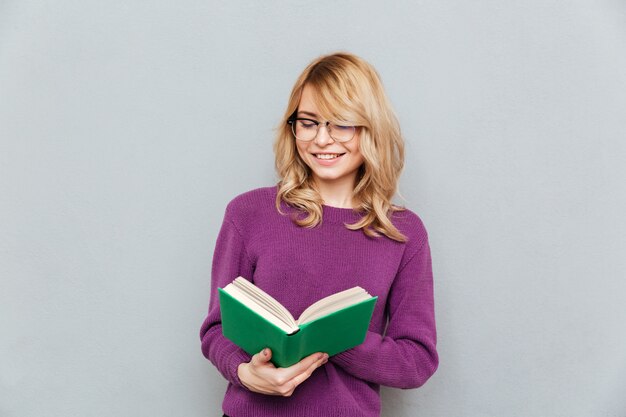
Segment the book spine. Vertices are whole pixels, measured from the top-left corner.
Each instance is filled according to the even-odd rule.
[[[302,338],[303,332],[300,331],[294,334],[284,336],[283,341],[282,348],[275,357],[273,354],[272,362],[278,367],[288,367],[298,362],[302,357]]]

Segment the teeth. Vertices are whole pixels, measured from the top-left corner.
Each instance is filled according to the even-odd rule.
[[[336,158],[341,155],[339,154],[316,154],[316,157],[319,159],[332,159]]]

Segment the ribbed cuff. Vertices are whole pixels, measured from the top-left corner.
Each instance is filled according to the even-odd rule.
[[[226,375],[227,379],[233,384],[247,389],[241,382],[238,375],[238,368],[241,363],[246,363],[251,360],[251,356],[241,349],[236,349],[228,358],[228,364],[227,369],[228,375]]]

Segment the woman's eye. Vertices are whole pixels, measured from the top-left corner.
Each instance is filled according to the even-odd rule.
[[[309,129],[314,128],[318,125],[316,123],[309,121],[301,120],[299,121],[298,122],[299,126],[305,129]]]
[[[340,131],[343,130],[349,130],[353,129],[353,126],[345,125],[334,125],[335,128]]]

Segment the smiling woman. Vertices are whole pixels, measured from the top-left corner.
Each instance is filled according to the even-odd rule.
[[[311,171],[312,179],[324,201],[328,204],[348,208],[352,208],[351,193],[343,193],[349,199],[330,201],[333,197],[340,197],[331,190],[341,187],[351,192],[355,183],[358,169],[362,165],[364,160],[359,147],[360,140],[355,127],[331,124],[331,122],[321,123],[310,119],[296,118],[292,126],[296,126],[293,133],[296,139],[298,154]],[[316,104],[315,92],[312,86],[306,85],[303,89],[297,112],[297,116],[319,118],[319,111]]]
[[[413,389],[424,384],[438,367],[430,250],[425,227],[416,214],[392,203],[404,158],[403,143],[398,124],[375,70],[366,62],[351,54],[339,53],[318,58],[306,68],[294,85],[274,146],[279,183],[275,186],[253,190],[236,197],[228,205],[214,252],[209,310],[200,332],[203,352],[229,382],[222,410],[231,417],[259,416],[379,416],[380,410],[379,385]],[[353,348],[329,357],[325,352],[315,352],[289,368],[277,368],[271,363],[272,351],[267,348],[251,356],[223,336],[218,291],[241,275],[273,297],[297,318],[309,304],[357,285],[378,298],[364,342]]]
[[[381,234],[398,241],[403,241],[404,237],[389,219],[389,213],[399,209],[390,202],[397,189],[398,179],[404,164],[404,144],[396,117],[386,95],[378,74],[370,64],[353,55],[340,53],[322,57],[312,62],[303,72],[293,87],[285,115],[286,124],[281,127],[275,144],[276,165],[281,181],[276,203],[279,210],[281,200],[305,210],[308,217],[298,219],[298,224],[305,226],[314,226],[322,220],[322,204],[354,209],[366,214],[350,228],[361,229],[369,236]],[[337,126],[352,127],[353,136],[339,137]],[[327,120],[325,133],[318,122],[321,118]],[[306,128],[308,122],[318,126]],[[304,128],[302,123],[298,123],[298,119],[304,119]],[[339,161],[331,160],[337,154]],[[333,169],[321,169],[332,165]]]

